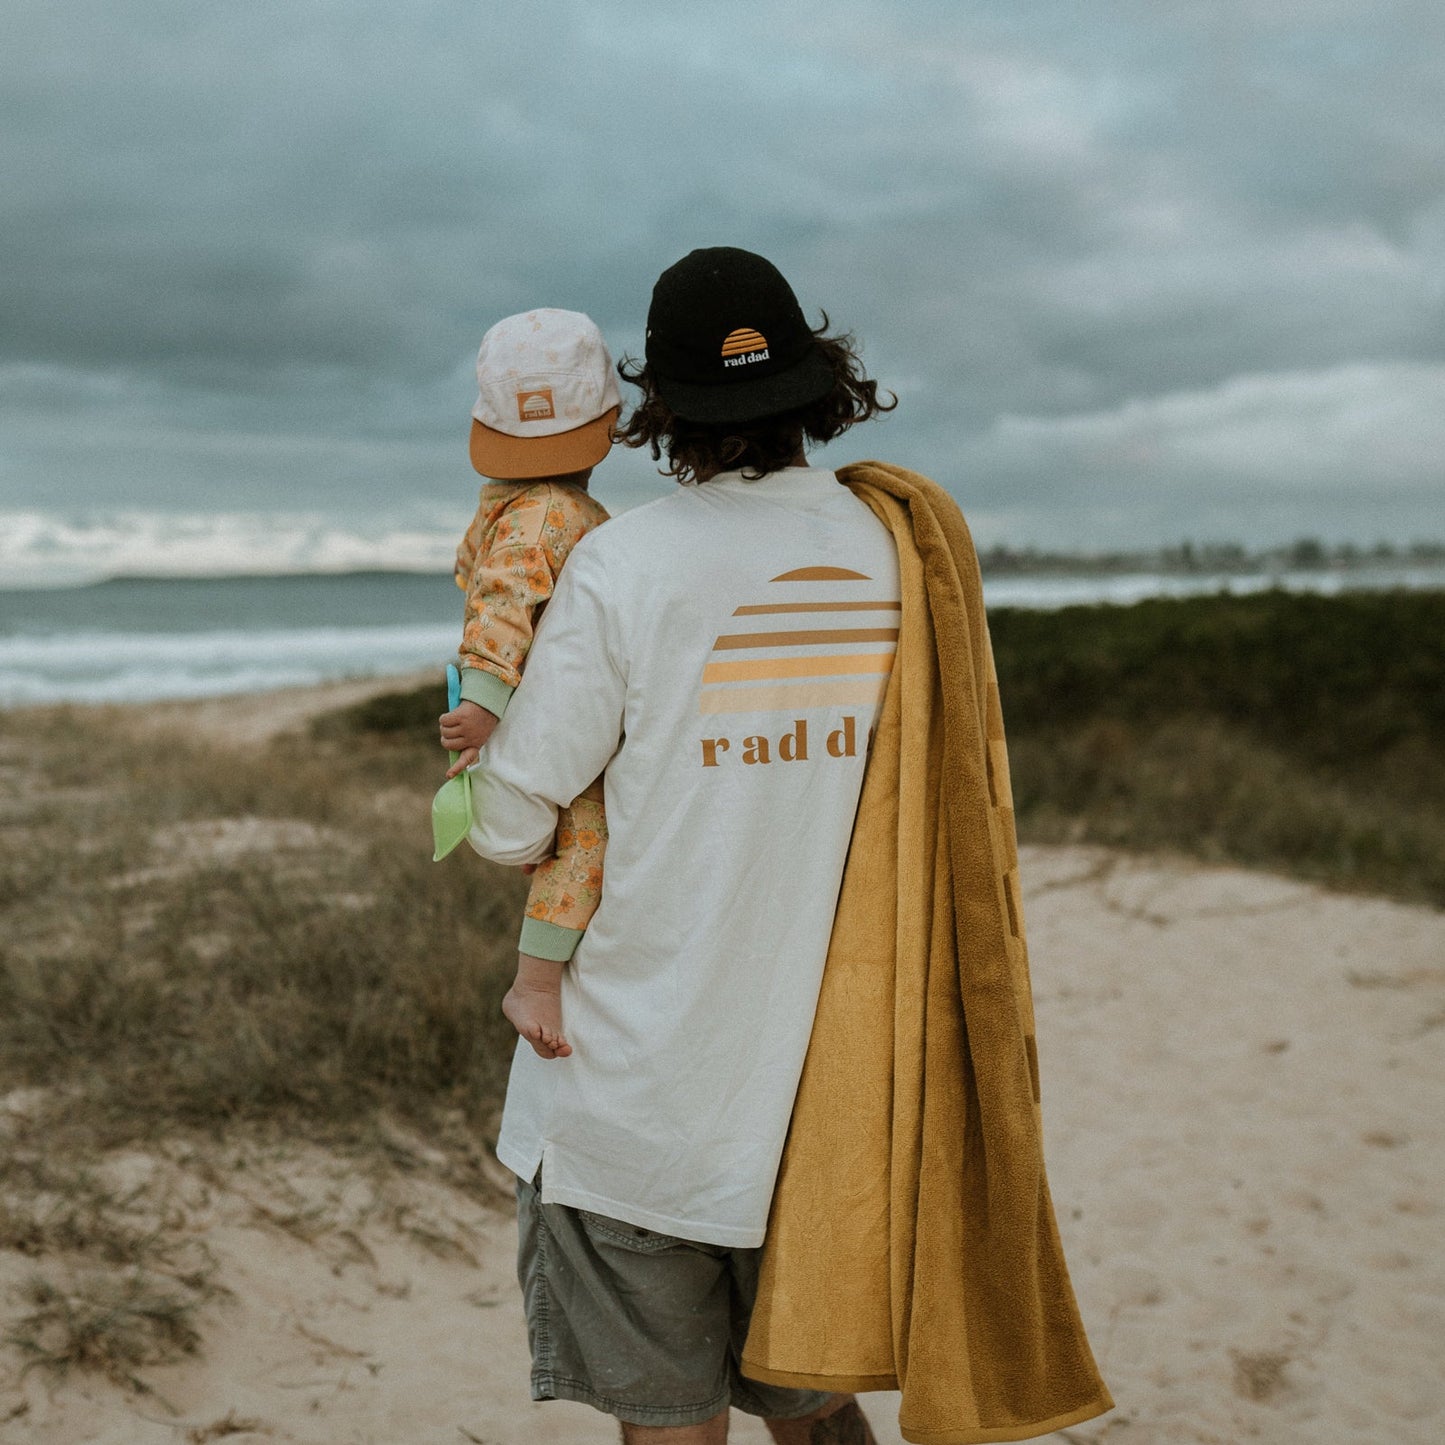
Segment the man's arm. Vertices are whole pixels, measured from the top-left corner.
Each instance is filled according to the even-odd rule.
[[[551,854],[559,807],[572,803],[604,770],[621,741],[626,688],[625,660],[620,657],[616,618],[604,568],[589,535],[577,546],[559,578],[529,656],[525,677],[478,763],[471,770],[474,819],[469,841],[478,853],[507,865],[538,862]]]

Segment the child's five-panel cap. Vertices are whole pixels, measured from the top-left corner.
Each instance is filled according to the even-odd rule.
[[[601,461],[610,449],[621,400],[611,358],[597,325],[582,313],[542,307],[500,320],[484,335],[477,358],[478,398],[472,414],[470,453],[473,466],[482,475],[509,481],[581,471]]]

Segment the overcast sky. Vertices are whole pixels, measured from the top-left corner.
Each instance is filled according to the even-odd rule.
[[[477,341],[498,316],[541,304],[589,311],[617,353],[635,350],[656,273],[695,245],[740,244],[776,261],[805,305],[858,334],[869,369],[901,398],[896,414],[842,438],[821,460],[881,456],[930,473],[957,495],[981,540],[1100,548],[1182,540],[1405,539],[1445,536],[1445,7],[1436,0],[1224,0],[728,3],[291,0],[213,7],[186,0],[8,0],[0,99],[0,522],[6,513],[302,514],[358,524],[460,528],[476,495],[465,451]],[[617,450],[597,475],[603,498],[622,506],[666,491],[645,457]]]

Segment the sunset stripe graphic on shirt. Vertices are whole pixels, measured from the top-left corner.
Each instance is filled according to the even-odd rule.
[[[740,712],[783,711],[795,712],[841,704],[872,705],[880,699],[884,688],[884,679],[875,682],[847,681],[705,691],[698,710],[705,714]]]
[[[853,601],[819,601],[815,602],[791,602],[740,606],[734,610],[733,616],[792,613],[797,612],[865,611],[901,611],[901,602]]]
[[[835,645],[848,643],[896,641],[899,628],[824,629],[741,634],[720,636],[715,643],[715,650],[766,647],[800,646],[826,644]]]
[[[866,575],[849,569],[833,566],[812,566],[792,570],[770,580],[774,582],[852,580],[870,580]]]
[[[740,604],[731,615],[738,619],[755,619],[746,631],[724,632],[715,639],[712,658],[704,665],[698,711],[705,715],[740,712],[798,711],[844,705],[873,706],[880,700],[893,664],[901,603],[893,599],[841,599],[836,596],[838,582],[872,582],[868,575],[840,567],[816,566],[796,569],[771,579],[787,586],[777,599]],[[762,631],[767,617],[778,617],[779,625]]]
[[[706,664],[703,674],[704,682],[755,681],[766,679],[829,676],[848,674],[888,674],[892,668],[893,652],[819,657],[812,656],[720,662]]]

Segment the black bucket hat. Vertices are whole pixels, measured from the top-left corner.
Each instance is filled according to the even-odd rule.
[[[757,420],[798,408],[826,396],[836,382],[833,371],[810,329],[791,287],[774,265],[759,255],[733,247],[696,249],[662,273],[654,287],[647,325],[645,356],[662,399],[679,418],[700,423],[735,424]]]

